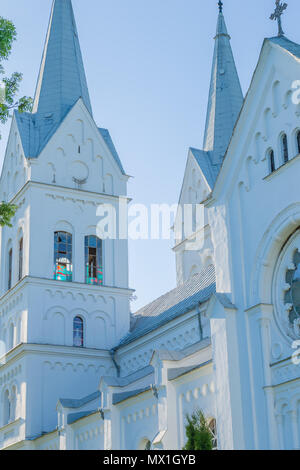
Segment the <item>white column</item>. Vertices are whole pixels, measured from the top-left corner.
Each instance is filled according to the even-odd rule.
[[[73,281],[84,283],[85,281],[85,263],[84,244],[84,240],[85,236],[80,230],[74,234],[73,247]]]
[[[112,434],[111,429],[112,431],[111,420],[111,414],[110,410],[108,411],[104,411],[104,450],[112,450]]]

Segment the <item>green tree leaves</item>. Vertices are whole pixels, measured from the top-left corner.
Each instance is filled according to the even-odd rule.
[[[0,123],[5,124],[10,116],[10,110],[14,109],[18,109],[19,112],[30,112],[32,108],[32,100],[30,97],[24,96],[19,99],[16,98],[23,77],[21,73],[17,72],[13,73],[10,77],[4,77],[5,71],[2,62],[8,59],[12,49],[12,44],[16,39],[17,35],[15,27],[12,22],[0,16],[0,81],[3,83],[0,85],[6,89],[0,94]],[[1,132],[0,137],[1,139]]]
[[[194,450],[213,450],[213,436],[203,412],[200,410],[196,410],[191,416],[187,415],[186,418],[187,421],[186,428],[187,443],[183,450],[191,451]]]
[[[10,222],[11,222],[11,218],[14,216],[17,209],[17,206],[3,202],[0,205],[0,227],[7,226],[11,227],[12,226]]]
[[[32,108],[32,99],[28,97],[24,96],[18,100],[14,99],[19,90],[20,83],[23,77],[21,73],[16,72],[9,78],[3,78],[3,83],[5,86],[5,99],[3,103],[0,103],[0,122],[5,124],[10,116],[10,110],[16,108],[17,108],[19,112],[30,112]]]
[[[0,61],[5,60],[7,60],[11,52],[12,47],[12,43],[16,40],[17,35],[15,27],[11,21],[7,20],[2,17],[0,17]]]
[[[10,21],[0,16],[0,88],[0,123],[5,124],[11,115],[10,112],[12,109],[16,109],[20,112],[30,112],[32,108],[32,99],[28,97],[24,96],[18,99],[16,97],[19,91],[20,84],[22,80],[22,74],[18,72],[13,73],[10,77],[4,77],[5,71],[2,62],[8,59],[12,49],[12,45],[17,36],[16,30],[14,24]],[[11,226],[11,219],[15,214],[17,207],[14,205],[3,202],[0,205],[0,226]]]

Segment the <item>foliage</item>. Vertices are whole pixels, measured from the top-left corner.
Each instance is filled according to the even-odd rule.
[[[194,450],[206,450],[208,451],[213,449],[213,436],[203,412],[200,410],[196,410],[191,416],[187,415],[186,418],[187,422],[186,426],[186,430],[187,442],[183,450],[193,451]]]
[[[10,111],[15,108],[20,112],[30,112],[32,108],[32,98],[24,96],[18,99],[16,97],[23,77],[21,73],[15,72],[9,77],[4,77],[5,71],[2,62],[8,59],[12,49],[12,44],[16,39],[17,35],[15,27],[12,22],[0,16],[0,78],[2,83],[0,93],[0,123],[5,124],[10,116]]]
[[[4,124],[9,120],[11,109],[16,109],[20,112],[30,112],[32,108],[32,99],[28,97],[24,96],[18,99],[16,97],[19,91],[20,84],[22,80],[22,74],[18,72],[13,73],[10,77],[6,77],[4,68],[2,63],[8,59],[12,49],[12,45],[17,36],[16,29],[12,22],[0,16],[0,123]],[[16,206],[4,202],[0,204],[0,226],[11,226],[10,222],[16,211]]]
[[[15,27],[12,22],[1,17],[0,18],[0,61],[8,59],[9,56],[11,52],[12,47],[12,43],[16,40],[17,35]]]
[[[11,227],[11,223],[10,222],[12,217],[14,216],[17,209],[17,206],[3,202],[0,205],[0,226],[2,227],[6,225],[7,226]]]

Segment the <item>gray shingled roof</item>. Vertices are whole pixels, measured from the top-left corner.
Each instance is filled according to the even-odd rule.
[[[215,165],[212,163],[211,156],[211,152],[208,152],[201,150],[193,148],[190,148],[190,150],[198,164],[203,173],[206,180],[209,185],[211,190],[213,189],[218,173],[220,169],[220,164]]]
[[[275,36],[277,37],[268,38],[267,40],[281,47],[287,51],[291,54],[298,58],[300,58],[300,45],[288,39],[284,36],[279,36],[281,37]]]
[[[215,267],[211,265],[200,273],[194,276],[189,280],[180,286],[157,299],[137,312],[134,316],[135,321],[133,321],[131,330],[129,334],[125,336],[116,349],[129,343],[145,335],[182,315],[196,307],[200,303],[206,302],[216,290],[215,281]]]
[[[207,365],[212,363],[212,359],[203,363],[194,365],[186,367],[168,369],[168,380],[171,381],[183,376],[189,373],[199,369]]]
[[[67,424],[72,424],[78,421],[79,420],[97,413],[98,410],[91,410],[89,411],[85,411],[76,413],[72,413],[67,416]]]
[[[112,402],[114,406],[115,405],[125,401],[129,399],[137,396],[141,394],[151,390],[151,387],[149,386],[144,388],[131,391],[124,392],[120,393],[114,393],[112,398]]]
[[[62,397],[59,401],[64,408],[79,408],[97,399],[99,399],[100,401],[101,393],[98,391],[80,399],[62,399]]]
[[[158,354],[160,359],[162,360],[169,361],[180,361],[194,354],[195,353],[200,351],[206,348],[211,345],[211,338],[207,337],[209,338],[205,338],[198,342],[188,346],[185,349],[181,350],[159,350],[154,353]]]
[[[55,0],[53,3],[48,30],[45,43],[36,90],[33,108],[33,112],[38,113],[43,115],[52,113],[55,121],[61,121],[67,110],[71,108],[78,100],[81,97],[92,115],[92,111],[87,83],[78,36],[71,0]]]
[[[101,379],[106,383],[106,385],[113,387],[125,387],[137,381],[154,373],[154,368],[150,365],[147,366],[125,377],[117,377],[105,376]]]
[[[15,109],[14,113],[21,138],[24,151],[26,158],[37,158],[78,100],[81,98],[92,116],[92,110],[79,41],[71,0],[55,0],[53,4],[36,90],[33,109],[33,113],[19,113]],[[123,167],[110,135],[107,129],[99,128],[99,132],[109,149],[123,174],[125,174]]]
[[[231,301],[228,296],[224,293],[216,293],[215,296],[222,305],[226,308],[230,309],[237,310],[237,308]]]
[[[33,113],[19,113],[15,110],[15,116],[20,133],[26,158],[36,158],[41,152],[71,109],[81,97],[91,115],[92,110],[78,36],[71,0],[55,0],[53,3],[36,89],[33,107]]]
[[[232,133],[243,103],[243,95],[230,43],[230,37],[227,31],[224,16],[220,11],[218,19],[212,68],[205,131],[204,135],[203,150],[212,152],[211,156],[213,163],[221,164],[225,155]]]
[[[122,164],[117,151],[114,144],[112,139],[108,130],[103,128],[98,128],[100,133],[109,149],[114,158],[122,173],[125,174]]]

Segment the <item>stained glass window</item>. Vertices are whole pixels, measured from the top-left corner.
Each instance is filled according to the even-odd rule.
[[[275,161],[274,151],[272,150],[270,150],[269,155],[269,159],[270,171],[271,173],[275,171],[276,170]]]
[[[95,236],[85,236],[85,278],[87,284],[99,285],[103,285],[103,263],[102,244],[102,240]]]
[[[296,266],[292,280],[291,293],[292,302],[296,313],[298,314],[296,315],[300,315],[300,266],[299,251],[298,253],[298,262]]]
[[[10,290],[12,286],[12,268],[13,252],[12,247],[9,251],[8,256],[8,290]]]
[[[282,143],[283,159],[284,163],[287,163],[289,161],[288,144],[287,138],[286,134],[283,134],[281,140],[282,138]]]
[[[54,279],[61,281],[72,282],[72,270],[73,269],[72,262],[72,235],[66,232],[55,232],[54,237]]]
[[[77,316],[74,318],[73,327],[73,346],[76,347],[83,347],[84,345],[84,330],[83,321],[81,317]]]
[[[19,268],[18,279],[21,280],[23,276],[23,236],[19,241]]]
[[[293,262],[293,269],[288,269],[286,273],[286,283],[291,287],[285,293],[285,304],[288,304],[292,306],[291,310],[289,312],[289,320],[292,325],[296,319],[299,319],[300,315],[300,253],[298,250],[294,253]]]

